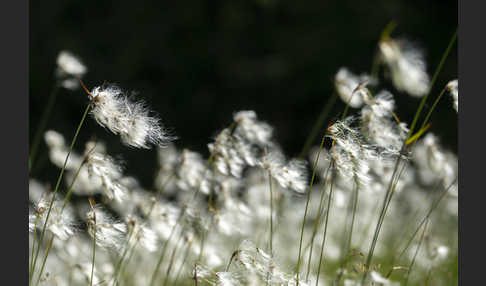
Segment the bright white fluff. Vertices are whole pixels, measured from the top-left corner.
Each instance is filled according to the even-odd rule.
[[[150,145],[163,146],[175,138],[168,135],[161,125],[160,120],[156,115],[149,115],[152,113],[143,101],[133,101],[128,94],[115,85],[109,85],[106,87],[97,87],[92,90],[90,96],[93,103],[93,108],[91,113],[95,120],[102,126],[108,129],[115,134],[119,134],[123,143],[127,145],[139,148],[150,148]]]
[[[339,70],[335,76],[335,86],[338,94],[345,104],[349,104],[350,107],[354,108],[358,108],[362,106],[368,96],[365,89],[357,88],[361,85],[363,86],[370,82],[371,79],[370,76],[364,74],[359,76],[355,75],[346,68],[342,66]]]
[[[96,207],[90,211],[86,214],[88,229],[89,234],[93,237],[96,232],[96,244],[103,248],[112,249],[120,251],[126,236],[127,228],[125,224],[117,221],[110,217],[107,213]]]
[[[63,210],[63,201],[58,198],[57,197],[52,206],[51,212],[49,216],[49,220],[47,224],[47,230],[53,234],[60,239],[64,241],[73,236],[75,230],[74,213],[70,205],[66,205]],[[47,214],[51,200],[50,195],[49,198],[42,198],[37,205],[36,208],[35,214],[29,214],[29,231],[33,231],[35,227],[42,229],[44,224],[47,217]],[[35,223],[36,219],[36,216],[38,216],[37,223]]]
[[[181,162],[179,167],[177,171],[177,179],[176,183],[179,188],[186,191],[196,191],[198,190],[205,194],[209,194],[211,181],[212,181],[211,174],[208,169],[200,154],[196,152],[193,152],[187,149],[184,149],[181,156]]]
[[[355,183],[359,183],[362,185],[367,185],[371,180],[369,174],[370,162],[375,160],[377,156],[374,149],[369,145],[365,144],[362,139],[359,131],[349,126],[355,118],[349,117],[342,121],[338,121],[329,127],[329,137],[334,140],[335,144],[330,151],[331,157],[334,159],[335,165],[344,178],[354,179]]]
[[[57,66],[56,75],[60,81],[61,85],[65,88],[73,90],[79,87],[79,82],[77,78],[81,78],[87,71],[87,69],[84,65],[78,58],[68,51],[62,51],[58,54],[57,61]]]
[[[457,79],[449,82],[446,87],[451,95],[453,100],[453,106],[457,113],[458,111],[458,81]]]
[[[384,277],[379,273],[375,271],[371,271],[370,275],[373,282],[377,283],[380,285],[390,286],[397,285],[397,286],[401,284],[397,282],[393,282],[388,279]]]
[[[271,151],[262,158],[261,167],[269,171],[272,177],[279,183],[282,188],[294,190],[299,193],[304,193],[306,189],[307,185],[307,172],[306,165],[305,161],[294,159],[290,160],[289,162],[285,162],[285,157],[281,152],[277,151]]]
[[[158,246],[158,239],[157,235],[154,231],[143,224],[142,225],[134,215],[130,215],[126,217],[126,222],[129,228],[132,233],[132,238],[130,241],[133,246],[137,241],[141,244],[140,245],[150,252],[156,251]]]
[[[87,159],[87,171],[90,177],[95,180],[98,178],[101,182],[102,186],[101,186],[105,194],[110,200],[114,199],[118,201],[122,201],[126,195],[127,191],[123,184],[119,183],[122,176],[121,167],[108,155],[95,152],[90,154]]]
[[[214,164],[219,172],[224,175],[231,175],[235,177],[240,178],[245,167],[248,166],[255,166],[257,163],[257,150],[245,140],[243,140],[239,135],[231,135],[230,129],[223,129],[215,139],[215,142],[207,145],[214,158]]]
[[[399,153],[405,139],[408,131],[405,126],[397,123],[393,118],[393,111],[395,104],[392,94],[386,91],[382,91],[374,98],[369,100],[369,102],[361,111],[361,130],[366,139],[371,143],[385,149],[382,152],[393,154],[397,154]]]
[[[404,91],[413,96],[418,97],[424,96],[427,92],[429,87],[429,77],[427,73],[423,53],[408,42],[403,40],[395,40],[388,38],[379,43],[379,47],[382,59],[389,69],[391,74],[391,78],[394,85],[399,91]]]
[[[271,144],[270,140],[271,140],[273,132],[273,128],[265,122],[258,121],[256,113],[253,111],[240,111],[234,114],[233,118],[237,125],[234,131],[235,133],[251,143],[256,144],[263,147]]]
[[[66,146],[64,137],[59,133],[53,130],[49,130],[44,133],[44,138],[46,143],[49,148],[49,157],[52,163],[53,163],[60,168],[62,168],[64,164],[66,158],[69,151],[68,146]],[[78,168],[82,161],[81,157],[73,152],[71,152],[70,156],[66,164],[66,170],[72,170]]]

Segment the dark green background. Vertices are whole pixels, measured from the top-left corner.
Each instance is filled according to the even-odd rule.
[[[207,153],[206,145],[218,130],[228,125],[235,110],[255,109],[260,118],[275,126],[275,135],[289,157],[299,152],[314,122],[333,89],[331,80],[338,69],[345,66],[358,73],[370,71],[373,56],[380,33],[389,21],[394,20],[399,23],[393,35],[406,37],[417,43],[426,51],[428,73],[432,75],[457,25],[457,1],[282,1],[247,0],[235,1],[214,1],[30,1],[30,136],[34,134],[41,114],[53,85],[56,56],[60,50],[67,49],[78,55],[90,70],[84,80],[89,87],[100,85],[105,81],[119,84],[122,88],[140,91],[139,97],[147,100],[152,108],[160,114],[166,126],[172,128],[179,139],[176,145]],[[151,186],[156,164],[155,150],[131,149],[121,144],[118,137],[108,133],[90,119],[83,128],[76,148],[82,152],[86,140],[93,135],[108,143],[108,152],[113,155],[121,155],[126,161],[127,173],[135,175],[147,187]],[[61,90],[47,127],[62,132],[70,142],[87,102],[87,96],[80,91]],[[457,117],[449,98],[445,98],[432,118],[432,131],[440,136],[442,143],[455,151],[457,145]],[[388,82],[384,85],[394,94],[398,105],[397,113],[401,119],[410,122],[420,100],[395,91]],[[457,77],[457,45],[455,45],[433,90],[434,97],[448,81]],[[47,160],[46,146],[42,144],[33,176],[55,183],[56,170]],[[339,101],[331,115],[337,115],[345,106]]]

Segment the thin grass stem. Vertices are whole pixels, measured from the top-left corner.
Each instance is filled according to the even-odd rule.
[[[40,245],[42,244],[45,233],[54,201],[55,201],[56,195],[59,189],[60,183],[63,177],[67,162],[73,149],[75,143],[77,139],[78,135],[87,115],[90,108],[92,107],[89,103],[82,117],[71,143],[70,148],[67,155],[62,168],[58,177],[57,181],[52,197],[48,210],[41,234],[38,243],[38,245],[32,269],[35,270],[38,254],[39,256]],[[31,274],[29,280],[29,286],[32,279],[32,275]]]
[[[49,96],[48,101],[41,117],[38,127],[36,128],[36,132],[34,136],[29,154],[30,154],[29,159],[29,174],[31,170],[35,161],[40,141],[41,136],[45,128],[50,114],[51,114],[60,86],[58,81],[55,82],[54,87]]]

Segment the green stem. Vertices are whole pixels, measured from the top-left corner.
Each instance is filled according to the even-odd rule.
[[[39,246],[42,244],[45,233],[52,208],[57,193],[64,173],[67,162],[72,151],[75,143],[77,139],[78,135],[87,115],[90,108],[91,108],[91,104],[89,104],[86,109],[78,126],[74,136],[71,143],[70,148],[67,155],[62,168],[58,177],[57,181],[52,197],[46,217],[38,244],[36,254],[34,259],[33,270],[35,270],[35,268],[40,248]],[[29,286],[32,279],[32,274],[29,279]]]
[[[183,238],[184,232],[181,230],[180,236],[173,250],[167,270],[165,280],[164,278],[163,286],[166,286],[169,279],[170,273],[171,270],[174,263],[174,259],[180,242],[181,242]]]
[[[398,256],[396,260],[399,261],[400,259],[405,253],[413,240],[419,231],[426,222],[430,217],[432,213],[438,206],[442,199],[443,199],[450,189],[455,183],[457,179],[457,177],[452,183],[439,194],[437,199],[432,203],[430,208],[426,215],[421,221],[417,227],[412,235],[407,242],[405,246],[402,250]],[[390,276],[393,270],[393,268],[387,273],[386,277]]]
[[[359,184],[356,179],[355,184],[355,185],[353,197],[353,206],[351,222],[348,239],[345,253],[349,253],[351,249],[352,237],[354,226],[357,209],[359,192]]]
[[[398,181],[400,175],[396,178],[395,178],[401,158],[401,156],[399,156],[396,163],[388,189],[386,193],[384,203],[373,239],[367,259],[365,267],[365,271],[363,277],[361,281],[361,285],[363,285],[369,272],[369,268],[373,253],[380,230],[382,222],[386,214],[387,207],[393,195],[393,191],[392,190],[393,186],[392,182],[395,180]],[[407,139],[411,137],[413,133],[415,126],[427,99],[433,87],[449,53],[457,37],[457,28],[450,41],[448,46],[444,53],[434,74],[428,89],[427,94],[423,98],[416,112],[414,117],[408,134]],[[405,144],[406,140],[405,140],[401,150],[405,151],[406,146]]]
[[[34,224],[33,234],[33,238],[31,254],[30,269],[30,273],[33,273],[34,269],[33,268],[34,254],[36,238],[37,231],[36,233],[38,221],[40,215],[37,212],[36,214],[36,218]]]
[[[178,285],[177,283],[179,279],[180,275],[189,255],[190,251],[190,242],[186,247],[186,248],[183,260],[180,265],[175,278],[173,285]]]
[[[428,221],[427,222],[424,227],[419,243],[417,247],[414,255],[407,272],[405,282],[405,286],[408,284],[409,277],[413,266],[415,262],[417,256],[423,242],[424,237],[426,232]]]
[[[383,222],[390,202],[392,198],[397,184],[401,174],[405,168],[406,165],[404,164],[398,176],[396,176],[399,166],[400,161],[400,157],[396,163],[389,186],[387,190],[383,204],[375,231],[373,236],[372,243],[370,247],[365,265],[365,271],[363,277],[361,281],[361,285],[363,285],[366,279],[369,272],[370,265],[373,257],[374,251],[378,238],[381,228]]]
[[[331,98],[327,101],[319,115],[319,116],[316,122],[315,122],[310,134],[307,138],[303,147],[298,157],[302,159],[305,155],[314,141],[317,135],[322,128],[323,125],[328,117],[329,114],[336,101],[337,97],[338,97],[337,92],[333,92]]]
[[[433,76],[428,90],[426,96],[423,97],[421,102],[412,122],[410,129],[409,134],[407,139],[412,135],[416,124],[427,99],[428,98],[430,93],[445,62],[457,38],[457,28],[451,39],[448,46],[443,55],[435,72]]]
[[[93,239],[93,245],[92,260],[92,264],[90,280],[90,286],[92,286],[93,279],[94,273],[95,260],[96,248],[96,231],[97,233],[96,224],[96,215],[94,218],[94,222]],[[95,213],[93,209],[93,213],[95,216]]]
[[[301,256],[303,237],[305,225],[305,223],[307,215],[311,192],[317,169],[317,165],[321,151],[322,151],[324,143],[326,137],[324,136],[323,135],[321,142],[318,153],[313,166],[313,171],[311,179],[307,193],[307,199],[302,224],[300,237],[299,248],[298,259],[296,271],[296,286],[300,285],[299,284],[299,278],[301,262]]]
[[[41,270],[38,276],[38,278],[36,282],[36,285],[38,285],[42,276],[43,270],[44,270],[46,261],[50,250],[53,242],[54,236],[55,235],[53,235],[49,242],[46,250],[46,254],[44,255],[41,267]]]
[[[195,191],[193,195],[188,202],[187,202],[183,205],[186,205],[182,210],[182,212],[179,217],[177,221],[172,228],[169,237],[165,242],[155,268],[151,279],[150,286],[152,286],[155,281],[157,275],[161,264],[164,258],[166,250],[168,246],[168,243],[171,239],[177,227],[185,216],[186,212],[187,205],[195,199],[199,193],[200,191],[203,179],[204,178],[209,166],[213,161],[214,160],[214,156],[211,152],[211,154],[206,163],[206,169],[203,177],[200,181],[198,185],[198,187]]]
[[[124,266],[128,264],[132,257],[139,242],[139,239],[136,240],[133,246],[129,250],[129,243],[131,239],[133,231],[131,231],[129,235],[127,240],[127,244],[121,257],[116,266],[114,274],[114,280],[112,285],[116,285],[119,276],[123,271]],[[161,187],[157,192],[154,197],[157,199],[160,194],[162,193],[166,186],[174,177],[176,173],[171,173],[166,179],[163,183]],[[143,223],[148,220],[156,204],[156,199],[152,203],[148,212]],[[130,255],[128,257],[126,261],[123,261],[128,251],[130,251]],[[137,232],[135,236],[136,237],[140,234],[141,228]],[[125,264],[122,263],[125,262]]]
[[[318,267],[317,273],[316,284],[314,285],[318,286],[319,279],[321,272],[321,268],[323,260],[323,252],[325,244],[327,232],[329,213],[330,213],[330,209],[332,198],[333,191],[334,179],[335,178],[331,177],[330,187],[329,194],[328,202],[325,216],[325,220],[323,237],[321,245],[319,262]]]
[[[434,102],[432,106],[426,116],[419,130],[423,129],[428,122],[431,115],[441,98],[447,89],[446,87],[444,88],[443,88],[439,95]]]
[[[311,266],[311,264],[313,252],[313,246],[315,237],[319,228],[323,210],[324,199],[325,195],[325,191],[327,186],[329,170],[331,169],[332,160],[330,160],[330,164],[325,173],[324,178],[326,178],[323,184],[322,190],[321,191],[321,195],[318,209],[318,213],[317,218],[314,224],[314,227],[310,243],[310,248],[308,262],[308,266],[306,276],[306,280],[307,282],[309,277]]]
[[[59,88],[59,84],[56,80],[56,82],[53,89],[49,96],[48,101],[45,108],[40,120],[39,126],[37,127],[36,132],[34,138],[32,142],[29,159],[29,174],[35,161],[41,136],[44,130],[48,120],[50,114],[51,114],[54,103],[58,93]]]

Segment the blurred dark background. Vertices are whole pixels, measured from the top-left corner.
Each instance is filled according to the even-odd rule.
[[[288,156],[297,156],[316,119],[333,90],[332,78],[338,69],[344,65],[356,73],[369,72],[381,31],[393,19],[399,24],[391,36],[404,36],[420,45],[426,53],[428,74],[432,75],[457,26],[457,1],[412,1],[408,0],[344,1],[214,0],[207,1],[30,1],[30,135],[32,139],[55,80],[54,71],[58,52],[65,49],[79,56],[89,70],[84,79],[89,88],[100,85],[105,81],[115,83],[128,90],[136,90],[162,118],[166,127],[172,128],[178,137],[176,145],[208,154],[206,145],[218,131],[229,124],[235,111],[253,109],[260,118],[275,127],[275,135]],[[108,153],[121,156],[126,160],[127,173],[138,177],[144,186],[151,187],[157,159],[155,150],[132,149],[121,144],[119,138],[104,130],[89,118],[82,130],[76,148],[81,153],[87,139],[94,135],[108,144]],[[49,119],[48,128],[62,133],[70,141],[87,103],[87,96],[80,90],[74,92],[62,89],[58,95],[54,110]],[[439,135],[443,144],[455,152],[457,148],[457,117],[449,98],[444,98],[433,115],[431,131]],[[387,81],[383,86],[394,94],[398,107],[397,113],[401,119],[410,123],[420,100],[396,91]],[[32,176],[54,183],[58,170],[48,162],[47,149],[43,141]],[[448,58],[432,92],[433,99],[448,81],[457,78],[457,43]],[[343,110],[344,105],[339,99],[331,113],[331,118]]]

